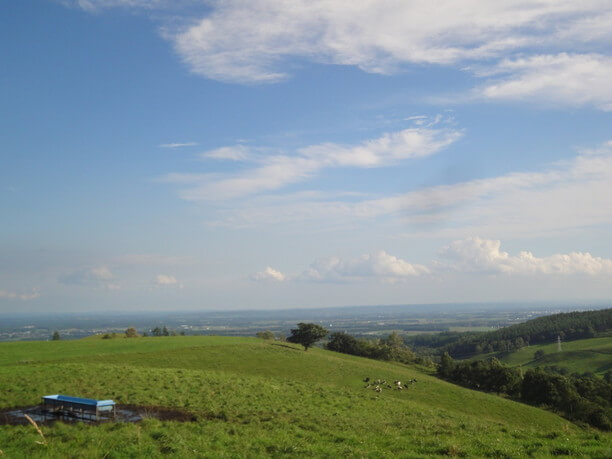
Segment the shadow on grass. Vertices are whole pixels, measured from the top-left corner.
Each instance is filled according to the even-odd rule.
[[[296,351],[301,351],[301,349],[299,348],[294,347],[286,344],[276,343],[270,343],[271,345],[276,346],[287,348]]]

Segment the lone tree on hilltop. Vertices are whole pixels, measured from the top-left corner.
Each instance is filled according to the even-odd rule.
[[[51,340],[52,339],[54,341],[61,340],[61,337],[58,331],[57,330],[53,332]]]
[[[126,330],[125,334],[126,338],[133,338],[138,336],[136,329],[134,327],[130,327]]]
[[[286,340],[290,342],[300,344],[304,347],[305,351],[315,343],[326,336],[329,333],[326,329],[319,325],[312,323],[298,323],[298,329],[291,329],[291,334]]]

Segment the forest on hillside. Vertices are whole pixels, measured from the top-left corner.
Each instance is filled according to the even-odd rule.
[[[564,313],[536,318],[523,323],[514,325],[485,333],[456,334],[449,336],[443,334],[431,341],[432,346],[447,352],[454,358],[460,358],[476,354],[515,350],[531,344],[551,343],[559,337],[563,341],[592,338],[602,335],[612,330],[612,308],[602,310]]]

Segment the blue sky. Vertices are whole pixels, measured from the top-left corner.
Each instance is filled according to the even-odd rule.
[[[0,5],[0,140],[0,312],[283,308],[371,304],[483,301],[591,301],[612,299],[612,37],[612,8],[607,1],[456,2],[366,1],[309,1],[23,0]]]

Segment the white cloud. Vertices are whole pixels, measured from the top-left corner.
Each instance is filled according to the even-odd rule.
[[[366,0],[358,2],[346,0],[227,0],[212,3],[212,13],[174,33],[168,33],[180,55],[193,71],[210,78],[236,82],[274,82],[286,78],[288,63],[296,58],[331,64],[352,65],[373,73],[393,73],[406,64],[455,64],[469,60],[488,59],[513,51],[531,47],[572,45],[576,42],[606,42],[612,22],[610,2],[603,0],[586,0],[579,2],[568,0],[526,2],[521,0],[498,2],[479,0],[425,2],[398,0]]]
[[[556,254],[540,258],[528,251],[521,251],[515,256],[501,250],[501,242],[497,240],[482,239],[478,237],[471,237],[461,240],[456,240],[439,250],[439,258],[433,260],[426,265],[409,262],[383,251],[363,255],[357,258],[330,257],[318,259],[299,275],[290,278],[294,280],[303,281],[345,283],[362,282],[369,279],[392,283],[425,276],[430,279],[435,278],[447,280],[456,274],[466,274],[476,276],[484,274],[536,276],[534,275],[555,276],[565,276],[582,275],[591,276],[612,275],[612,260],[594,256],[589,253],[575,252],[564,254]],[[262,280],[273,276],[260,273]]]
[[[30,292],[23,292],[19,293],[11,291],[4,290],[0,290],[0,299],[16,300],[27,301],[39,298],[40,294],[35,288]]]
[[[143,8],[149,10],[166,7],[173,3],[166,0],[59,0],[63,3],[69,6],[78,7],[87,11],[93,12],[101,9],[118,7],[129,8]],[[175,2],[180,2],[184,3],[189,0],[172,0]]]
[[[113,281],[115,280],[115,276],[107,266],[96,266],[92,267],[82,268],[60,277],[59,281],[64,284],[85,286],[98,287],[103,287],[112,290],[116,290],[120,289],[120,285]]]
[[[160,286],[180,286],[179,282],[178,281],[174,276],[170,275],[162,274],[158,274],[155,278],[154,283],[155,285]]]
[[[416,191],[373,199],[356,199],[355,195],[343,200],[341,196],[319,197],[315,199],[308,195],[294,195],[287,201],[262,197],[250,199],[243,205],[219,211],[211,224],[234,227],[263,226],[297,223],[303,226],[307,221],[311,229],[315,223],[333,227],[380,222],[383,217],[390,217],[400,224],[407,237],[447,238],[466,237],[476,234],[496,234],[503,238],[547,236],[602,224],[612,224],[612,140],[594,149],[581,151],[573,159],[553,164],[538,171],[511,173],[495,177],[460,182],[455,184],[426,187]]]
[[[249,158],[249,149],[242,145],[238,145],[232,146],[223,147],[208,151],[202,154],[202,157],[218,159],[222,160],[243,161]]]
[[[185,142],[183,143],[172,143],[160,144],[159,147],[162,148],[178,148],[196,146],[199,144],[196,142]]]
[[[522,100],[540,103],[544,102],[582,106],[583,105],[592,105],[602,110],[612,111],[612,57],[595,54],[570,54],[562,53],[555,55],[539,55],[516,59],[507,59],[497,64],[492,71],[505,76],[493,80],[477,90],[478,95],[488,99],[505,100]]]
[[[328,282],[341,282],[354,281],[366,278],[377,278],[385,281],[392,282],[412,277],[429,274],[430,270],[423,265],[413,264],[389,254],[383,250],[372,254],[367,254],[355,259],[342,259],[338,257],[331,257],[317,260],[305,271],[299,277],[304,280]]]
[[[461,138],[461,131],[446,128],[418,127],[384,134],[378,138],[366,141],[354,146],[331,143],[326,143],[304,147],[297,150],[294,155],[269,155],[258,158],[258,166],[234,175],[217,177],[208,175],[188,174],[170,174],[163,179],[169,182],[196,184],[191,188],[184,190],[180,195],[186,200],[209,200],[228,199],[278,189],[290,184],[306,180],[325,168],[349,167],[364,168],[389,166],[403,160],[422,157],[434,154]],[[235,147],[227,149],[220,149],[213,152],[215,158],[220,154],[226,157],[236,154]],[[241,149],[237,153],[245,153]]]
[[[281,282],[286,280],[286,276],[283,273],[268,266],[262,271],[255,273],[251,276],[251,279],[257,281],[274,281]]]
[[[367,72],[383,74],[397,73],[409,66],[428,64],[444,65],[471,71],[474,66],[485,65],[507,76],[476,89],[476,93],[490,100],[529,99],[533,93],[539,101],[561,102],[579,105],[590,104],[605,110],[611,110],[610,89],[606,83],[610,76],[609,42],[612,37],[612,3],[608,0],[532,0],[508,0],[501,2],[486,0],[444,0],[433,2],[402,0],[362,0],[358,2],[347,0],[228,0],[218,1],[176,0],[74,0],[69,3],[90,11],[113,7],[141,8],[145,11],[157,10],[156,19],[163,18],[163,36],[172,41],[177,52],[193,72],[217,80],[241,83],[271,83],[288,78],[296,59],[320,63],[355,66]],[[203,15],[201,8],[182,8],[199,4],[206,4],[207,13]]]
[[[603,274],[612,275],[612,260],[593,256],[589,253],[573,252],[566,254],[557,254],[541,258],[534,256],[531,252],[523,251],[513,256],[501,250],[501,242],[497,240],[490,240],[473,237],[463,240],[455,241],[441,250],[440,255],[449,261],[445,266],[452,269],[463,272],[505,273],[512,274],[543,274],[550,275],[555,274],[570,275],[574,274],[597,275]]]

